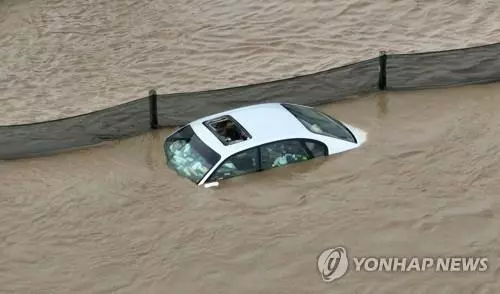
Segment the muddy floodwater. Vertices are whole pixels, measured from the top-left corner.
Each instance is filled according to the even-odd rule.
[[[368,140],[359,150],[225,181],[216,189],[199,188],[165,167],[162,143],[170,128],[97,147],[37,158],[0,162],[0,293],[287,293],[500,293],[500,115],[500,84],[423,91],[382,93],[322,106],[324,111],[368,132]],[[500,4],[496,1],[355,0],[321,1],[189,0],[108,1],[4,0],[0,2],[0,123],[5,124],[46,120],[83,113],[142,97],[154,86],[161,93],[202,90],[246,84],[308,73],[377,55],[379,50],[406,52],[456,48],[499,41],[500,33]],[[317,267],[317,258],[324,249],[344,245],[352,256],[469,256],[489,258],[487,272],[349,272],[334,283],[323,283]]]
[[[0,124],[19,123],[48,120],[88,112],[146,96],[151,87],[161,93],[186,92],[250,84],[310,73],[378,56],[380,50],[397,53],[450,49],[498,42],[500,35],[500,2],[493,0],[380,0],[376,1],[358,0],[309,0],[276,0],[266,1],[244,0],[190,0],[182,2],[170,0],[76,0],[72,1],[52,0],[1,0],[0,8]]]
[[[380,94],[324,106],[323,110],[368,132],[368,141],[362,148],[339,155],[224,181],[218,189],[198,188],[165,167],[161,141],[171,130],[167,129],[100,147],[41,158],[0,163],[2,191],[0,215],[1,256],[0,292],[76,293],[250,293],[495,293],[500,288],[499,267],[500,160],[499,156],[500,116],[496,114],[499,102],[500,84],[440,90]],[[382,273],[348,272],[345,277],[331,284],[323,283],[316,268],[316,258],[323,249],[342,244],[358,256],[382,255],[421,256],[488,256],[490,269],[484,273]]]

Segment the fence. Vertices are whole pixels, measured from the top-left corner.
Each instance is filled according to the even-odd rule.
[[[40,155],[68,149],[93,145],[110,140],[121,139],[144,133],[153,128],[182,125],[197,118],[232,108],[262,102],[289,102],[313,106],[345,99],[346,97],[384,90],[400,90],[421,89],[496,82],[500,80],[500,43],[483,46],[435,52],[408,54],[394,54],[388,55],[382,52],[379,57],[313,74],[259,84],[200,92],[158,95],[153,90],[148,97],[87,114],[51,121],[22,125],[0,126],[0,159],[13,159]]]

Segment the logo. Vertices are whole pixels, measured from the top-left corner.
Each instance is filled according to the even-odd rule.
[[[318,258],[318,263],[317,263],[319,271],[322,277],[323,281],[328,282],[332,282],[344,276],[348,269],[348,263],[347,250],[343,247],[335,247],[337,248],[327,249],[322,252]]]
[[[352,271],[357,272],[424,272],[428,271],[439,272],[487,272],[489,267],[489,262],[487,257],[483,256],[353,256],[349,258],[345,247],[337,247],[324,250],[318,257],[317,262],[318,269],[323,281],[330,283],[344,276],[349,268],[349,262],[352,266]]]

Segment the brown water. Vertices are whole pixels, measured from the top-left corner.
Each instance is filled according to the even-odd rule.
[[[500,134],[499,100],[500,84],[449,89],[380,94],[326,106],[322,109],[345,121],[369,131],[369,141],[361,148],[350,153],[226,181],[215,190],[197,188],[165,167],[161,144],[169,129],[96,148],[65,153],[49,157],[0,163],[0,293],[403,293],[496,293],[500,290],[499,237],[500,216],[498,138]],[[160,86],[160,92],[203,89],[246,83],[306,73],[372,55],[379,49],[398,51],[438,49],[493,42],[500,31],[498,5],[495,1],[363,1],[355,0],[331,2],[195,1],[172,3],[157,1],[4,1],[0,3],[0,78],[2,123],[39,120],[83,112],[135,98],[152,86]],[[316,258],[323,249],[343,244],[355,255],[403,255],[408,256],[473,255],[490,257],[487,273],[350,273],[331,285],[322,282],[316,268]]]
[[[500,4],[495,0],[380,0],[376,1],[356,0],[323,1],[279,0],[266,1],[246,0],[191,0],[182,2],[166,0],[92,0],[2,0],[0,4],[0,77],[0,124],[40,121],[87,112],[146,96],[150,88],[157,88],[160,93],[212,89],[265,81],[314,72],[358,60],[376,57],[379,51],[406,52],[457,48],[495,42],[500,38]]]
[[[496,293],[500,287],[499,245],[500,201],[498,196],[500,169],[498,138],[500,134],[500,117],[495,113],[499,103],[500,84],[447,90],[383,94],[323,107],[326,111],[369,132],[369,141],[360,149],[341,155],[227,181],[215,190],[197,188],[164,167],[161,143],[169,129],[101,147],[36,159],[7,162],[0,165],[2,192],[0,215],[1,256],[0,292],[25,293],[108,293],[114,291],[122,293],[373,293]],[[334,284],[323,284],[316,269],[316,256],[325,248],[341,244],[346,246],[357,255],[484,255],[490,258],[490,269],[485,273],[350,273]]]

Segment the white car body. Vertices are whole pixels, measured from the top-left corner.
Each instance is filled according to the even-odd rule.
[[[292,139],[311,139],[324,143],[328,149],[328,155],[344,152],[358,147],[366,141],[367,135],[364,131],[343,122],[339,122],[348,129],[355,138],[356,143],[333,137],[312,132],[288,110],[280,103],[266,103],[238,108],[204,117],[194,121],[189,124],[194,132],[207,146],[220,155],[220,159],[204,176],[198,183],[198,185],[203,185],[216,169],[227,159],[233,155],[248,149],[277,141]],[[250,139],[229,145],[226,145],[203,123],[224,116],[230,116],[236,121],[251,135]],[[296,105],[287,103],[284,105]],[[307,106],[298,105],[302,108]]]

